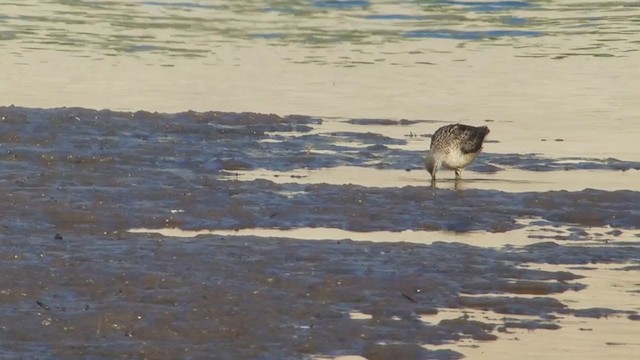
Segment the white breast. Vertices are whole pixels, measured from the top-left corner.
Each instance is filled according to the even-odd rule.
[[[464,167],[473,161],[477,157],[478,153],[469,153],[465,154],[460,151],[450,151],[443,160],[443,165],[450,169],[460,169]]]

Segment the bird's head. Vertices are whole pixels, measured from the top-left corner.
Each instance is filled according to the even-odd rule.
[[[435,157],[431,151],[427,151],[425,158],[425,166],[426,170],[431,174],[432,180],[435,180],[436,174],[441,165],[441,161],[440,161]]]

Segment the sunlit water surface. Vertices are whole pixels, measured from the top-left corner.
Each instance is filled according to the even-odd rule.
[[[640,5],[635,1],[140,1],[27,1],[0,3],[0,64],[2,70],[0,133],[2,265],[3,358],[143,356],[161,358],[222,354],[270,358],[428,358],[487,357],[638,358],[638,264],[640,260],[640,101]],[[431,133],[444,124],[458,121],[492,128],[483,153],[457,183],[446,171],[435,188],[429,187],[421,159]],[[67,106],[112,110],[36,109]],[[260,113],[183,113],[188,110]]]

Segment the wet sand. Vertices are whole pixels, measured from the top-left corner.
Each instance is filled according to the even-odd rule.
[[[544,247],[500,251],[453,243],[438,243],[433,245],[356,243],[351,241],[302,242],[290,239],[243,237],[202,237],[191,240],[135,235],[77,235],[72,233],[56,240],[41,234],[27,242],[16,236],[3,238],[10,251],[3,251],[3,278],[13,286],[3,291],[3,350],[6,357],[20,356],[82,358],[138,357],[143,358],[237,358],[295,358],[357,354],[370,358],[458,358],[452,347],[464,354],[468,348],[456,346],[474,339],[482,344],[509,337],[521,327],[537,333],[557,332],[552,337],[564,336],[562,330],[543,330],[560,323],[579,308],[596,304],[591,299],[578,305],[554,300],[561,292],[585,291],[592,282],[565,269],[536,270],[528,266],[531,258],[539,258]],[[503,319],[465,318],[462,313],[478,306],[491,313],[502,314]],[[495,292],[497,301],[482,301],[473,306],[474,294]],[[621,338],[617,347],[626,349],[630,359],[637,348],[628,338]],[[602,311],[609,317],[626,315],[627,306]],[[608,250],[611,261],[629,261],[628,254]],[[624,318],[617,329],[633,329],[636,323]],[[583,326],[599,330],[600,321],[586,319]],[[518,347],[518,341],[508,341],[494,346]],[[592,347],[586,349],[593,355],[609,346]],[[371,316],[361,320],[350,315],[356,311]],[[599,296],[597,303],[603,305],[612,298]],[[461,312],[458,316],[448,316],[448,309]],[[506,323],[509,332],[495,331]]]
[[[472,2],[270,2],[204,4],[200,2],[41,2],[31,0],[2,4],[0,43],[3,84],[0,88],[0,242],[1,358],[110,358],[411,359],[500,358],[639,359],[638,343],[640,235],[640,165],[638,107],[638,7],[626,1]],[[455,184],[452,172],[444,172],[436,187],[429,187],[421,158],[436,127],[455,121],[492,128],[483,153],[463,174],[464,181]]]
[[[354,168],[377,169],[388,179],[399,172],[415,175],[422,155],[404,136],[392,137],[370,131],[381,125],[361,125],[362,132],[337,132],[331,122],[315,117],[211,112],[170,114],[114,112],[75,108],[50,110],[0,107],[2,152],[2,285],[3,357],[90,358],[136,357],[157,358],[317,358],[352,355],[372,359],[456,358],[514,351],[519,345],[514,336],[533,347],[548,334],[568,342],[576,359],[613,353],[634,358],[639,346],[627,336],[598,348],[586,347],[575,331],[615,331],[627,334],[638,326],[637,282],[595,282],[604,272],[598,267],[610,263],[610,279],[636,279],[640,254],[638,193],[615,181],[598,189],[555,190],[558,184],[526,192],[526,179],[512,191],[483,189],[476,177],[501,184],[499,166],[518,172],[569,173],[597,176],[637,175],[637,162],[623,160],[575,159],[568,162],[536,155],[483,154],[468,172],[463,188],[430,187],[425,174],[424,183],[406,184],[401,176],[396,183],[305,182],[294,169]],[[250,171],[292,171],[283,183],[270,177],[247,179]],[[557,354],[567,348],[559,345],[545,352]],[[621,304],[620,291],[632,300]],[[577,302],[572,294],[590,294]],[[476,310],[489,315],[469,317]]]

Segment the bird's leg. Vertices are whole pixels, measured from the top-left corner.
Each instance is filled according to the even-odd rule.
[[[459,169],[455,169],[455,179],[457,180],[461,179],[461,171],[463,170]]]

